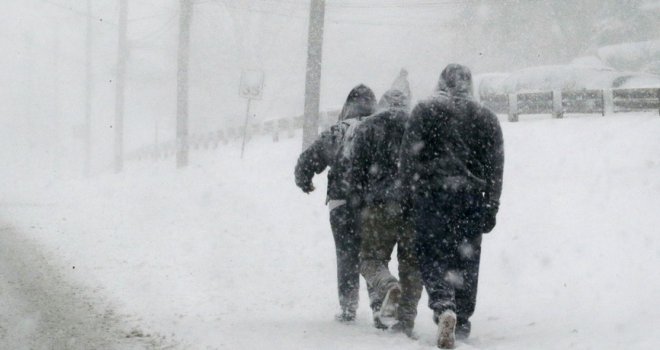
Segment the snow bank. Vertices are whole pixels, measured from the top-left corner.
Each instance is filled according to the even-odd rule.
[[[597,51],[598,56],[608,65],[617,69],[631,71],[637,71],[660,74],[660,40],[652,40],[650,41],[626,43],[601,47]]]
[[[142,324],[144,328],[178,340],[182,346],[197,349],[334,349],[433,348],[434,329],[424,296],[417,323],[418,341],[372,329],[364,285],[356,325],[348,326],[335,323],[332,316],[337,309],[334,250],[325,201],[325,176],[315,177],[316,191],[306,196],[293,185],[293,168],[301,146],[298,138],[272,143],[265,137],[248,144],[245,159],[240,160],[240,144],[231,144],[217,150],[193,153],[190,168],[175,172],[172,160],[132,163],[122,175],[107,175],[84,182],[30,181],[25,175],[21,186],[3,186],[2,221],[11,223],[54,257],[53,262],[67,277],[86,285],[112,302],[119,314]],[[478,306],[473,321],[473,338],[458,349],[657,349],[660,339],[652,335],[660,322],[660,241],[658,237],[660,198],[660,120],[656,114],[533,120],[517,123],[503,123],[506,151],[505,184],[497,228],[485,237]]]

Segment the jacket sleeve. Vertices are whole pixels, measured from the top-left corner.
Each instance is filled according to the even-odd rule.
[[[332,133],[328,131],[321,133],[320,137],[299,156],[295,169],[295,184],[302,189],[307,188],[311,185],[313,176],[322,172],[330,165],[330,155],[333,142]]]
[[[401,189],[404,193],[410,193],[414,192],[418,189],[420,177],[418,169],[421,166],[419,157],[420,151],[424,147],[423,136],[423,116],[426,111],[426,107],[422,104],[418,104],[413,110],[409,119],[401,142],[399,160],[399,177]]]
[[[497,213],[499,206],[499,201],[502,190],[504,161],[504,154],[503,137],[501,128],[498,119],[491,111],[484,109],[486,116],[488,134],[488,139],[486,144],[489,148],[486,153],[484,164],[486,185],[486,190],[485,197],[489,206]]]
[[[357,128],[354,135],[352,152],[347,172],[347,181],[349,186],[351,199],[354,205],[358,205],[364,201],[367,190],[368,182],[368,170],[371,163],[369,133],[368,123],[364,123]]]

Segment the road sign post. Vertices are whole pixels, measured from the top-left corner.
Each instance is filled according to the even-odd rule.
[[[251,101],[261,99],[263,91],[264,73],[259,70],[244,70],[241,75],[241,79],[239,91],[240,96],[247,99],[247,106],[244,126],[243,129],[243,137],[241,151],[241,159],[243,158],[247,135],[247,130],[249,125],[249,121]]]

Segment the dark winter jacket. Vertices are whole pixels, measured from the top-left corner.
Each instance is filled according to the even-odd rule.
[[[498,210],[501,191],[504,158],[502,132],[497,118],[492,112],[472,99],[472,80],[470,70],[463,66],[453,64],[446,67],[441,75],[436,95],[419,103],[413,110],[406,133],[403,138],[401,153],[401,184],[414,196],[423,196],[450,195],[444,198],[473,198],[467,205],[481,209],[491,216],[494,226],[494,217]],[[491,227],[483,232],[490,231]]]
[[[408,114],[406,95],[397,90],[389,90],[379,102],[379,112],[367,118],[359,126],[355,132],[348,179],[349,179],[350,188],[354,190],[355,198],[361,199],[361,203],[368,206],[398,203],[400,198],[398,182],[398,166],[401,141],[405,130]]]
[[[321,133],[317,140],[299,156],[295,170],[295,183],[305,192],[311,192],[314,188],[312,184],[313,176],[322,172],[329,166],[327,196],[327,200],[346,200],[348,195],[348,190],[345,178],[348,164],[342,161],[343,145],[350,137],[357,124],[365,117],[373,113],[375,109],[375,97],[371,89],[364,85],[357,85],[349,94],[339,117],[339,121],[328,130]]]

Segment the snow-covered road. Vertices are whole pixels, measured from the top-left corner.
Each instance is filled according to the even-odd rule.
[[[189,168],[176,171],[172,159],[129,164],[122,175],[105,175],[86,181],[32,180],[22,173],[18,182],[6,180],[0,205],[0,218],[11,228],[1,233],[42,251],[45,257],[36,259],[28,271],[50,265],[50,275],[85,290],[57,287],[61,282],[39,282],[58,292],[52,298],[86,295],[73,309],[71,325],[86,315],[86,301],[94,305],[93,329],[117,326],[125,336],[136,326],[138,333],[156,332],[182,349],[433,349],[434,326],[424,296],[420,303],[416,329],[418,341],[373,329],[364,285],[356,324],[348,326],[335,323],[332,316],[337,309],[334,248],[324,201],[325,176],[315,178],[316,191],[306,196],[293,185],[293,169],[300,147],[299,139],[287,139],[275,144],[265,138],[249,142],[244,160],[240,159],[240,144],[230,144],[219,149],[193,152]],[[522,117],[519,123],[502,122],[506,153],[504,188],[497,228],[484,238],[478,306],[473,319],[473,338],[458,349],[520,350],[543,349],[651,350],[660,348],[660,338],[655,333],[660,324],[660,239],[656,231],[660,224],[660,120],[656,112],[647,114],[571,117],[561,120]],[[1,307],[28,318],[48,305],[13,297]],[[61,341],[21,326],[38,342]],[[112,309],[121,322],[104,321],[105,309]],[[21,252],[3,247],[19,258],[35,256],[31,250]],[[3,335],[8,333],[7,321],[3,321]]]
[[[39,248],[9,225],[0,225],[0,348],[17,350],[40,349],[97,349],[120,350],[145,349],[166,349],[169,345],[158,335],[145,334],[136,328],[131,329],[94,291],[81,285],[73,285]]]

